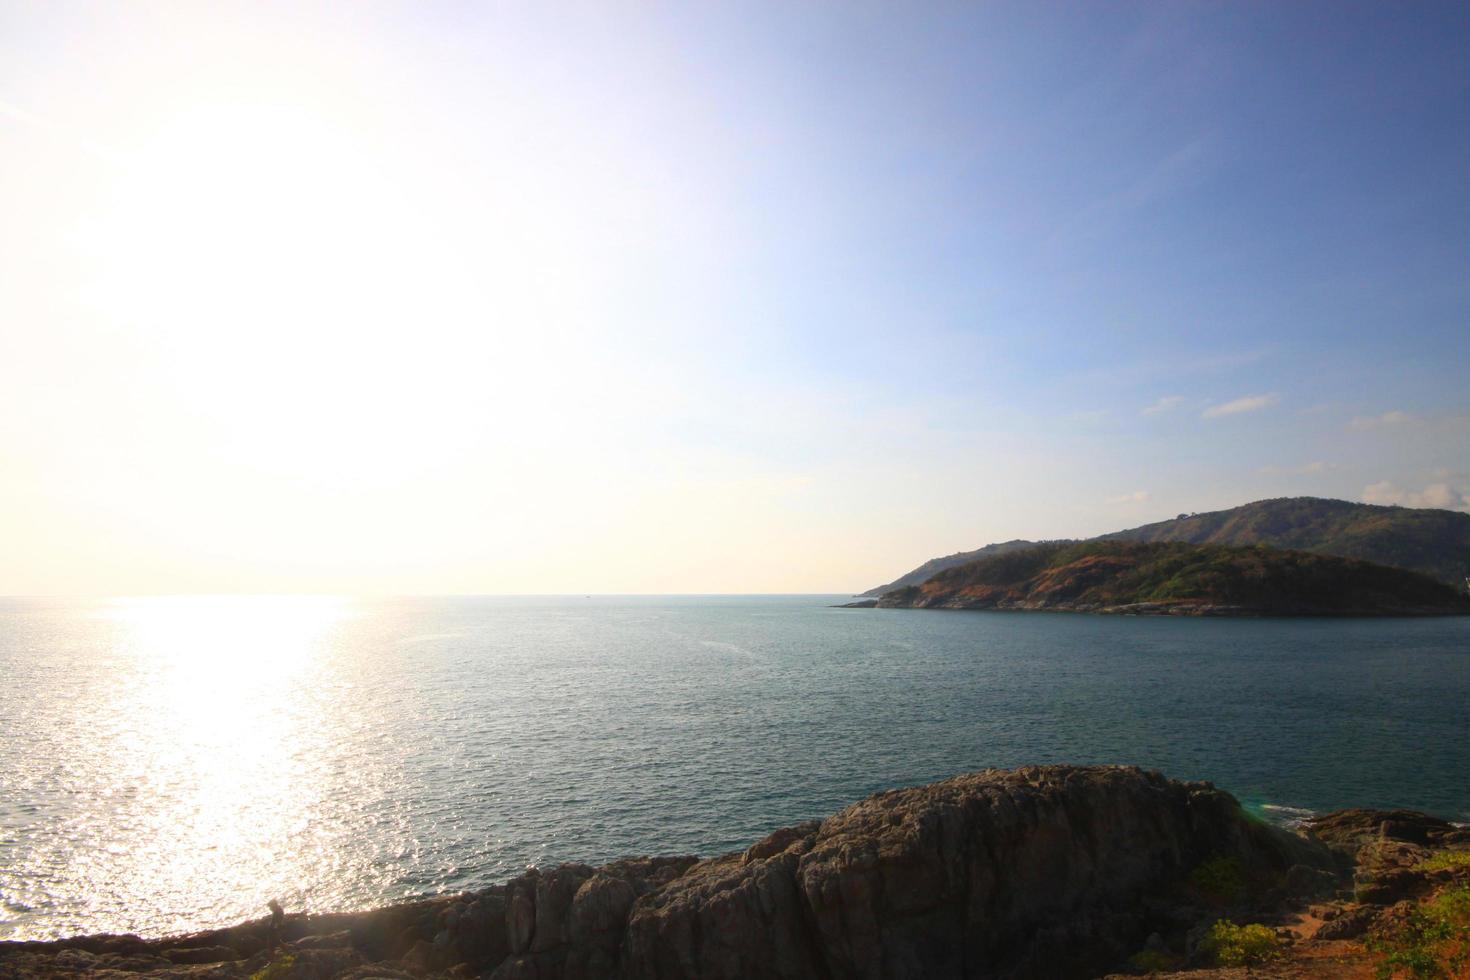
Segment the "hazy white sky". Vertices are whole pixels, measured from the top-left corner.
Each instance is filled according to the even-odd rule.
[[[936,555],[1009,538],[1083,535],[1267,496],[1308,494],[1470,509],[1470,107],[1467,8],[1321,5],[427,4],[0,3],[0,594],[280,591],[393,593],[843,591],[870,587]]]

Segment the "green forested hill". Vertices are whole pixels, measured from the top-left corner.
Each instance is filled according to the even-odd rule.
[[[1417,571],[1461,588],[1470,569],[1470,514],[1444,510],[1371,505],[1331,499],[1303,497],[1262,500],[1224,511],[1195,514],[1102,536],[1099,540],[1178,541],[1200,544],[1243,545],[1262,544],[1352,558]]]
[[[988,557],[940,572],[925,582],[891,591],[878,600],[879,607],[1069,610],[1317,615],[1378,615],[1470,613],[1470,595],[1421,574],[1353,559],[1261,546],[1238,547],[1204,544],[1110,540],[1045,544]]]
[[[1358,559],[1416,571],[1461,588],[1470,572],[1470,514],[1444,510],[1382,506],[1311,497],[1265,499],[1222,511],[1194,514],[1100,536],[1097,540],[1176,541],[1199,544],[1242,545],[1261,544]],[[931,560],[888,584],[871,589],[863,595],[878,596],[904,586],[920,584],[940,572],[988,556],[1032,546],[1035,542],[1017,540]]]
[[[903,586],[920,584],[941,571],[969,563],[979,559],[1033,547],[1043,542],[1016,539],[1011,541],[988,545],[973,551],[956,553],[951,555],[932,559],[888,584],[873,588],[861,594],[868,597],[876,597]]]

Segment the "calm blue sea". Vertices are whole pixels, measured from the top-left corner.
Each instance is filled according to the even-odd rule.
[[[1224,785],[1249,805],[1278,817],[1351,805],[1415,807],[1470,820],[1470,619],[1336,621],[1121,618],[1088,615],[832,609],[839,596],[452,598],[362,601],[298,597],[0,601],[0,939],[105,931],[150,934],[219,925],[262,914],[270,897],[294,909],[346,909],[504,880],[526,865],[654,852],[710,854],[741,847],[776,827],[828,813],[873,791],[987,767],[1043,762],[1130,762]]]

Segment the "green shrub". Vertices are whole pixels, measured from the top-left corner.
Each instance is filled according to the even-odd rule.
[[[1451,870],[1464,867],[1470,867],[1470,851],[1442,851],[1415,865],[1413,870],[1418,871]]]
[[[1407,976],[1424,980],[1458,976],[1470,965],[1470,885],[1443,890],[1439,895],[1415,909],[1399,924],[1367,942],[1368,948],[1386,955],[1376,970],[1380,978]]]
[[[1243,867],[1239,859],[1232,856],[1217,856],[1197,866],[1189,875],[1188,882],[1192,888],[1206,897],[1221,903],[1234,903],[1246,894],[1246,881]]]
[[[1178,969],[1180,963],[1178,958],[1166,951],[1157,949],[1145,949],[1129,957],[1129,964],[1135,969],[1145,973],[1168,972]]]
[[[1241,926],[1222,918],[1213,925],[1203,944],[1217,965],[1228,967],[1255,965],[1268,961],[1281,955],[1281,943],[1272,929],[1262,924],[1249,924]]]
[[[291,954],[286,954],[273,961],[260,970],[251,975],[250,980],[286,980],[290,975],[295,964],[295,956]]]

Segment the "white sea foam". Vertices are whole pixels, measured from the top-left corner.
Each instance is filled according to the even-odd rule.
[[[1265,803],[1260,808],[1274,821],[1290,827],[1298,826],[1306,820],[1317,815],[1317,811],[1309,808],[1300,807],[1283,804]]]

